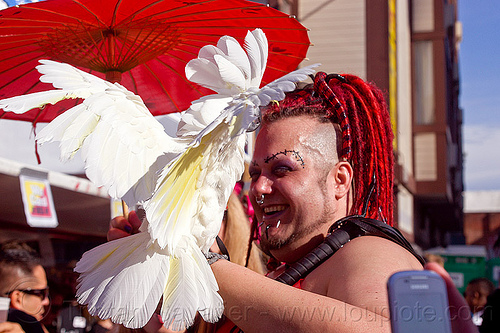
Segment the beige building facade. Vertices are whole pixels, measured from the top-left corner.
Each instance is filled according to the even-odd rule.
[[[425,248],[463,242],[463,213],[462,194],[463,188],[461,138],[461,111],[458,106],[459,83],[458,76],[458,47],[461,37],[461,31],[456,12],[456,1],[436,0],[409,1],[405,0],[339,0],[329,1],[307,0],[275,2],[282,7],[286,3],[288,12],[295,15],[302,24],[308,28],[312,45],[303,64],[322,63],[320,70],[329,73],[351,73],[374,83],[383,90],[390,109],[393,129],[395,134],[394,149],[396,160],[395,175],[396,221],[399,229],[410,239]]]

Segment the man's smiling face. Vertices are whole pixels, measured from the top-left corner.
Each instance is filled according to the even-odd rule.
[[[334,194],[327,182],[329,172],[336,163],[336,136],[334,126],[330,123],[322,123],[310,116],[297,116],[264,124],[257,137],[253,159],[249,171],[252,180],[250,193],[258,220],[262,225],[262,245],[276,256],[285,256],[281,260],[293,257],[292,251],[317,241],[313,239],[325,234],[330,224],[334,222],[336,210]],[[264,194],[264,200],[262,204],[255,202]]]

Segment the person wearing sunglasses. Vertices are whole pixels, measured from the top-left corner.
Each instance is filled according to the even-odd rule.
[[[1,296],[10,298],[10,307],[8,317],[9,322],[19,323],[26,333],[47,333],[47,330],[40,321],[42,320],[45,312],[45,306],[49,305],[49,292],[45,270],[41,265],[39,258],[35,251],[26,244],[18,241],[9,241],[1,245],[0,250],[0,290]]]

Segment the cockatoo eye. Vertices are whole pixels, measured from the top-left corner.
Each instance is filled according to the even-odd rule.
[[[251,123],[247,129],[247,132],[251,132],[255,131],[260,125],[261,123],[261,119],[262,118],[258,117]]]

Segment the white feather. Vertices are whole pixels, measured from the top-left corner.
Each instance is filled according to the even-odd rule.
[[[201,48],[198,54],[198,58],[201,59],[206,59],[211,62],[215,64],[215,61],[213,57],[215,54],[224,55],[224,52],[219,48],[213,45],[206,45]]]
[[[37,139],[39,144],[51,141],[60,141],[64,135],[65,131],[80,113],[85,111],[86,107],[82,103],[69,109],[57,117],[41,130],[37,135]],[[63,159],[62,154],[61,155],[61,159]]]
[[[61,89],[65,91],[73,91],[81,98],[85,98],[96,92],[102,91],[114,85],[112,83],[98,78],[91,74],[82,71],[68,64],[42,59],[36,68],[42,75],[40,79],[41,82],[52,84],[55,88]]]
[[[189,62],[188,63],[185,69],[186,78],[191,81],[199,84],[205,87],[213,90],[217,92],[222,92],[227,90],[227,88],[224,84],[224,82],[220,76],[220,74],[217,65],[215,64],[215,60],[211,61],[207,59],[194,59]]]
[[[262,88],[257,95],[258,95],[261,105],[267,105],[272,99],[277,101],[282,100],[285,96],[284,92],[292,91],[295,87],[295,82],[306,80],[307,76],[314,73],[314,69],[320,65],[318,64],[314,64],[309,66],[298,69],[270,83]]]
[[[169,253],[173,253],[179,241],[179,236],[191,234],[193,226],[202,225],[212,231],[198,239],[199,244],[211,244],[218,232],[226,204],[235,182],[240,179],[244,169],[243,149],[246,137],[242,136],[237,140],[233,140],[234,121],[231,123],[221,122],[209,133],[202,136],[199,145],[191,147],[176,159],[163,170],[153,197],[145,203],[144,207],[150,220],[148,231],[161,247],[167,247]],[[208,215],[202,214],[201,211],[210,213]]]
[[[141,233],[126,238],[108,242],[87,252],[77,264],[75,271],[80,273],[78,289],[78,301],[82,304],[87,304],[90,314],[102,318],[111,318],[113,322],[122,324],[131,328],[141,328],[148,322],[156,308],[159,300],[163,294],[170,268],[170,256],[166,255],[157,246],[148,243],[150,236],[146,233]]]
[[[86,112],[84,111],[79,113],[77,117],[71,123],[62,134],[60,141],[61,159],[62,161],[66,161],[72,158],[76,152],[82,146],[83,142],[96,126],[99,120],[99,116],[91,112]]]
[[[212,95],[208,98],[203,97],[192,102],[191,106],[183,115],[179,123],[178,128],[177,135],[182,137],[198,135],[201,131],[214,121],[220,114],[220,110],[224,110],[232,100],[232,97],[217,95]]]
[[[256,29],[252,32],[248,31],[245,41],[245,49],[248,53],[248,57],[251,67],[251,79],[250,86],[259,86],[263,76],[267,61],[267,40],[260,29]]]
[[[13,112],[17,114],[23,113],[35,108],[40,108],[47,104],[55,104],[60,101],[64,99],[71,98],[77,98],[77,96],[72,96],[69,92],[61,91],[51,91],[49,92],[41,92],[35,93],[28,95],[18,96],[1,100],[0,101],[0,108],[4,109],[7,112]]]
[[[179,246],[176,250],[176,256],[171,259],[168,280],[163,297],[161,315],[164,321],[175,331],[181,330],[192,325],[197,311],[198,310],[205,321],[212,322],[216,322],[222,314],[223,310],[223,300],[217,292],[218,288],[217,283],[209,266],[205,258],[196,244],[190,237],[185,237]]]
[[[219,73],[222,79],[225,83],[227,87],[235,87],[239,91],[244,91],[246,87],[246,82],[244,74],[241,71],[236,64],[233,63],[224,57],[219,55],[215,55],[214,58],[219,69]]]
[[[251,72],[250,62],[248,56],[240,45],[235,38],[228,36],[223,36],[219,41],[217,45],[225,55],[226,59],[237,67],[242,74],[244,78],[245,82],[250,82]],[[242,88],[246,88],[247,84]]]
[[[255,29],[255,30],[251,32],[257,41],[261,55],[260,70],[261,74],[261,78],[265,71],[267,63],[268,57],[268,43],[267,39],[265,35],[261,29]]]

